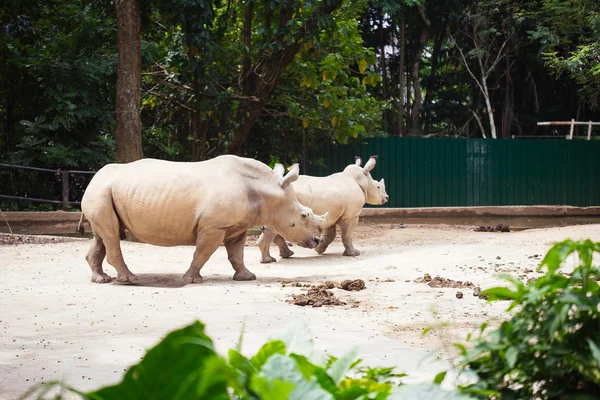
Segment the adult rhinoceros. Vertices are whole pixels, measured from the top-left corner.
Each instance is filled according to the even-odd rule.
[[[360,213],[365,203],[373,205],[381,205],[386,203],[390,197],[386,194],[384,178],[377,182],[371,177],[370,172],[376,165],[377,156],[371,156],[365,166],[361,168],[362,160],[357,156],[355,163],[347,166],[343,172],[334,174],[324,177],[316,177],[301,175],[293,185],[299,201],[304,205],[310,207],[316,212],[327,212],[328,216],[323,235],[319,244],[315,249],[319,254],[323,253],[335,238],[336,234],[336,225],[340,225],[343,244],[345,248],[343,255],[348,256],[356,256],[361,253],[352,246],[352,235],[358,223]],[[262,253],[261,263],[276,262],[275,258],[271,257],[269,252],[270,244],[274,241],[280,250],[280,255],[285,258],[289,257],[294,254],[286,244],[280,233],[287,238],[285,232],[278,232],[275,226],[266,226],[257,243]]]
[[[307,207],[299,203],[291,183],[298,178],[299,169],[296,164],[284,178],[283,168],[279,167],[275,171],[259,161],[230,155],[225,155],[203,162],[174,162],[152,159],[145,159],[125,164],[109,164],[100,169],[88,185],[82,200],[82,221],[84,214],[92,226],[94,237],[86,258],[92,270],[92,282],[103,283],[112,280],[101,268],[106,254],[108,262],[117,270],[117,280],[121,282],[133,281],[135,277],[125,264],[120,246],[126,228],[142,242],[160,246],[195,245],[196,249],[190,267],[183,277],[186,283],[201,283],[200,269],[223,242],[235,272],[233,280],[253,280],[257,277],[244,266],[243,253],[248,228],[260,224],[273,226],[290,240],[304,247],[313,248],[317,246],[327,215],[317,216]]]

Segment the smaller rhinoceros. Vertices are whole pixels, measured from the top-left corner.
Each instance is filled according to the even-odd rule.
[[[201,283],[200,269],[223,242],[235,272],[233,280],[252,280],[257,278],[244,266],[243,253],[248,229],[258,224],[270,224],[300,246],[311,248],[317,247],[327,215],[316,216],[311,209],[300,204],[291,183],[298,178],[299,169],[297,164],[283,177],[283,166],[278,166],[275,171],[259,161],[228,155],[201,162],[174,162],[151,159],[145,159],[125,164],[109,164],[100,169],[90,182],[82,199],[82,219],[85,214],[95,234],[86,258],[92,270],[92,282],[103,283],[112,280],[102,269],[104,257],[117,271],[117,280],[123,282],[134,281],[135,277],[125,264],[120,245],[126,229],[142,242],[160,246],[194,245],[196,248],[191,265],[183,278],[186,283]]]
[[[325,229],[319,244],[315,249],[319,254],[323,253],[336,237],[336,224],[341,227],[342,240],[345,248],[343,255],[348,256],[356,256],[361,253],[353,247],[352,236],[359,220],[359,216],[365,203],[373,205],[383,205],[390,199],[386,192],[384,179],[377,181],[371,177],[370,172],[375,167],[377,156],[371,156],[365,166],[361,167],[362,161],[360,157],[356,157],[355,163],[347,166],[343,172],[337,173],[324,177],[316,177],[301,175],[293,184],[299,201],[317,213],[328,213]],[[257,243],[262,253],[261,263],[268,263],[277,261],[269,253],[270,244],[274,241],[279,248],[281,257],[288,258],[294,254],[286,244],[284,239],[285,233],[280,234],[274,226],[263,227],[263,231]]]

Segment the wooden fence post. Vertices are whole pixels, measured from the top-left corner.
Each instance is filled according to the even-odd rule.
[[[571,141],[573,138],[574,131],[575,121],[574,119],[571,119],[571,123],[570,126],[571,124],[569,138]]]
[[[68,182],[69,175],[68,171],[61,171],[62,181],[62,200],[63,210],[67,210],[69,203],[69,180]]]

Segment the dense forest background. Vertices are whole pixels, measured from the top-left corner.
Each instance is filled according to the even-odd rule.
[[[482,138],[567,134],[568,128],[536,128],[538,120],[600,120],[600,3],[596,0],[369,0],[172,0],[80,0],[8,0],[0,5],[0,162],[52,168],[95,169],[115,159],[115,135],[119,143],[117,121],[118,27],[139,33],[140,84],[140,129],[143,156],[175,160],[201,160],[225,153],[247,155],[269,163],[276,159],[289,163],[298,160],[306,150],[331,141],[344,143],[374,136],[431,136]],[[135,50],[120,54],[135,59]],[[124,18],[123,3],[132,5]],[[123,146],[134,141],[124,136]],[[136,129],[125,128],[130,136]]]

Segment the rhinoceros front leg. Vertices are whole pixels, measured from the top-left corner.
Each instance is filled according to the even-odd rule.
[[[216,251],[223,241],[225,233],[226,232],[218,230],[220,231],[199,232],[196,241],[196,247],[190,267],[183,276],[184,283],[202,283],[203,279],[200,274],[200,270],[215,251]]]
[[[345,248],[343,255],[346,256],[357,256],[361,253],[353,247],[352,240],[352,236],[354,231],[358,225],[359,217],[356,217],[349,220],[344,220],[340,223],[342,240]]]
[[[265,227],[258,240],[257,244],[261,252],[261,258],[260,263],[269,263],[276,262],[276,259],[270,255],[270,246],[277,234],[273,229],[269,227]]]
[[[320,254],[324,253],[330,244],[335,240],[336,234],[336,225],[334,225],[330,227],[325,229],[325,231],[322,236],[321,236],[319,245],[314,249]]]
[[[225,245],[228,255],[228,259],[235,271],[232,279],[239,281],[256,280],[256,275],[252,273],[244,266],[243,255],[247,233],[246,231],[237,237],[225,243]]]
[[[294,253],[294,252],[290,250],[286,243],[284,238],[280,235],[276,235],[274,239],[275,244],[278,246],[280,252],[280,256],[283,258],[288,258],[295,254]]]
[[[95,283],[106,283],[111,282],[112,278],[106,274],[103,270],[102,265],[104,259],[106,255],[106,249],[103,242],[101,238],[96,234],[93,239],[89,250],[85,257],[92,271],[92,276],[91,281]]]

